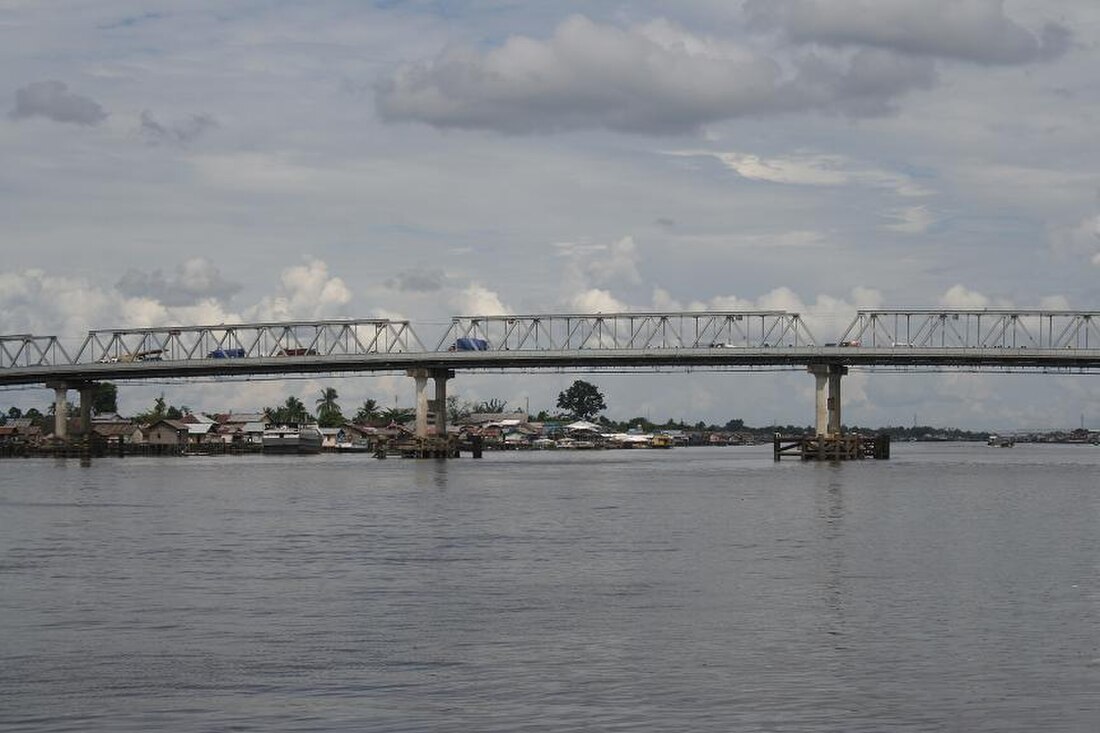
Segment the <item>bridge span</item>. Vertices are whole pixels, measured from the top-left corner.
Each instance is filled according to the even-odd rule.
[[[60,337],[23,334],[0,336],[0,386],[45,384],[56,391],[57,436],[64,437],[68,389],[80,390],[82,418],[90,419],[90,391],[97,381],[354,372],[404,372],[416,380],[418,434],[426,435],[429,411],[426,387],[429,377],[435,381],[436,425],[445,425],[446,382],[459,371],[498,370],[706,369],[805,368],[816,378],[816,426],[818,434],[831,435],[840,432],[841,377],[852,367],[1059,371],[1088,372],[1100,369],[1100,311],[882,309],[860,311],[836,340],[818,341],[799,314],[783,311],[717,311],[455,316],[431,348],[415,333],[409,320],[353,319],[95,330],[67,348]]]

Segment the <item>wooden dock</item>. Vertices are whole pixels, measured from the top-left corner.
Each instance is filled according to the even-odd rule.
[[[890,437],[886,433],[870,436],[857,434],[784,436],[776,432],[773,444],[773,459],[778,462],[785,457],[796,457],[802,460],[833,461],[861,460],[866,458],[885,460],[890,458]]]

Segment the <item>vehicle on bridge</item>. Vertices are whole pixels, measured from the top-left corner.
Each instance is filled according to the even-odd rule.
[[[314,356],[318,353],[316,349],[308,348],[288,348],[279,350],[279,356]]]
[[[245,349],[241,348],[220,348],[212,351],[208,354],[208,358],[244,358],[246,355]]]
[[[454,344],[450,349],[452,351],[489,351],[489,343],[486,339],[467,337],[457,338]]]
[[[101,363],[128,363],[146,361],[162,361],[163,350],[159,349],[138,352],[122,354],[118,356],[105,356],[98,361]]]

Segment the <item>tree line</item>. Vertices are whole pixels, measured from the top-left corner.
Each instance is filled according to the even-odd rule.
[[[645,432],[671,429],[754,434],[758,437],[772,433],[797,434],[812,431],[812,426],[780,425],[749,427],[740,419],[732,419],[723,424],[668,419],[664,422],[653,422],[641,415],[617,422],[602,415],[607,408],[605,398],[596,385],[584,380],[576,380],[567,388],[558,394],[555,411],[542,410],[531,417],[537,422],[576,420],[593,420],[608,429],[620,432],[635,429]],[[298,396],[288,396],[283,403],[262,409],[268,420],[280,424],[303,424],[315,422],[319,427],[340,427],[349,422],[362,425],[406,424],[415,418],[415,410],[403,407],[382,408],[375,399],[364,399],[348,417],[340,406],[338,390],[326,386],[314,401],[312,412]],[[942,439],[961,440],[985,439],[989,433],[928,426],[868,428],[853,425],[844,427],[845,432],[888,432],[895,440],[922,439],[932,435]],[[475,402],[462,401],[458,396],[449,396],[446,405],[448,423],[454,424],[473,414],[498,414],[507,412],[507,401],[496,398]],[[161,393],[147,409],[133,417],[137,422],[147,424],[163,419],[181,419],[192,410],[186,405],[170,405]],[[118,389],[113,383],[105,382],[97,385],[92,396],[92,414],[99,415],[117,412]],[[0,416],[0,425],[9,419],[30,418],[44,426],[52,422],[56,405],[50,403],[44,412],[32,407],[26,411],[14,406]],[[77,416],[77,408],[70,403],[67,414]]]

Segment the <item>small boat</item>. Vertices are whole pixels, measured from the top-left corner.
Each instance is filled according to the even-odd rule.
[[[322,435],[316,426],[310,425],[301,426],[295,425],[279,425],[265,428],[262,438],[263,452],[267,454],[314,454],[320,452],[322,444]]]
[[[1013,447],[1015,442],[1014,438],[1010,436],[1000,436],[993,434],[988,437],[987,445],[994,447]]]

